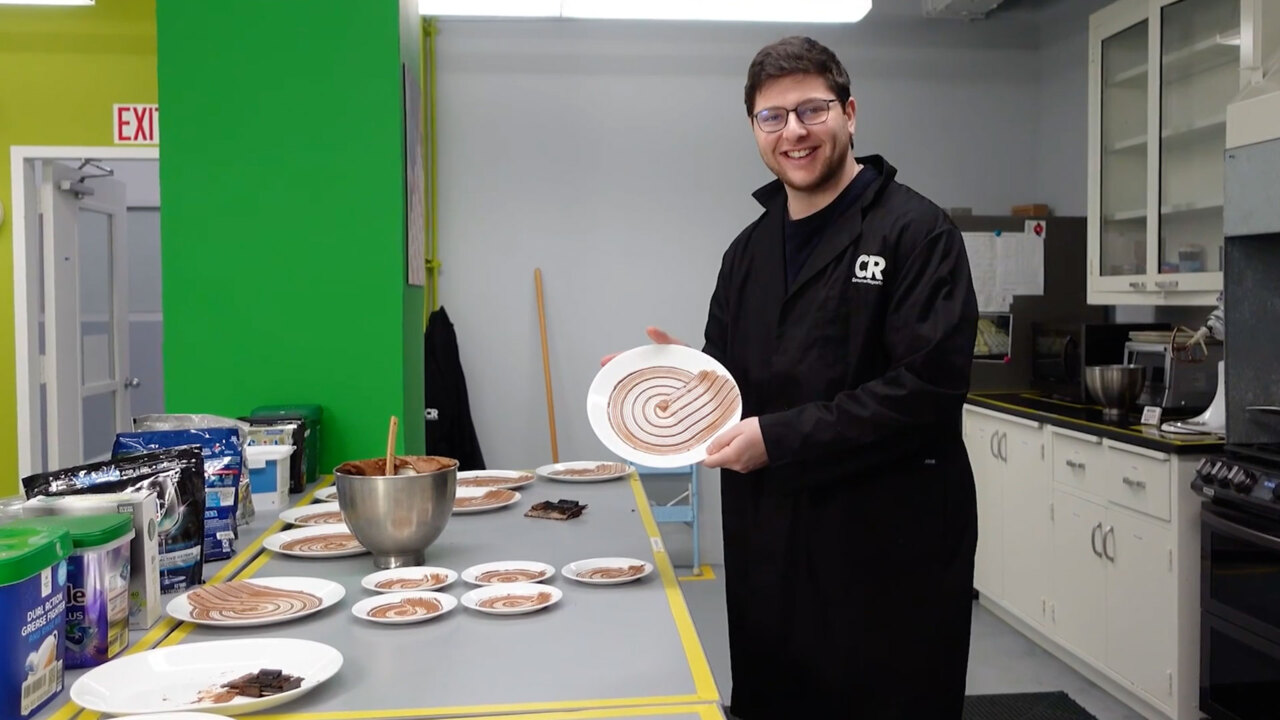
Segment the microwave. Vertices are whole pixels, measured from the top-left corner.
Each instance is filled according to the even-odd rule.
[[[1146,330],[1173,330],[1172,326],[1166,323],[1123,323],[1033,322],[1032,327],[1032,388],[1054,399],[1081,404],[1094,404],[1085,386],[1084,367],[1092,365],[1120,364],[1125,361],[1125,348],[1130,332]]]

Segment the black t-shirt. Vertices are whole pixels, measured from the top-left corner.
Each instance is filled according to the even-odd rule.
[[[803,266],[816,247],[821,234],[828,228],[832,221],[857,203],[862,194],[874,183],[878,176],[877,170],[868,164],[861,169],[841,192],[829,204],[813,214],[797,220],[788,217],[784,223],[785,268],[787,279],[787,290],[791,288]]]

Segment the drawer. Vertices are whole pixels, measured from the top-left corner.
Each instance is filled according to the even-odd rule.
[[[1065,432],[1055,428],[1051,430],[1053,481],[1058,484],[1069,486],[1101,497],[1105,496],[1104,454],[1101,437]]]
[[[1171,516],[1170,463],[1168,456],[1149,451],[1129,450],[1117,445],[1108,443],[1105,448],[1105,476],[1106,496],[1111,502],[1160,519],[1169,520]]]

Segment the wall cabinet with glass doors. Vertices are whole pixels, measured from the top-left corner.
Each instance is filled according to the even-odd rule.
[[[1245,58],[1252,57],[1254,6],[1270,0],[1121,0],[1090,17],[1088,275],[1088,302],[1095,304],[1164,305],[1213,305],[1223,282],[1223,181],[1226,107],[1246,82]]]

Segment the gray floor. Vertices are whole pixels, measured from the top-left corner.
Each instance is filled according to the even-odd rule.
[[[975,694],[1051,691],[1064,691],[1100,720],[1142,720],[1141,716],[1100,689],[1094,684],[975,603],[974,609],[967,693]],[[727,628],[725,616],[722,568],[713,566],[716,580],[686,580],[680,584],[721,693],[727,703],[730,686]],[[673,547],[673,558],[687,557]],[[688,568],[677,567],[677,574],[686,575]]]

